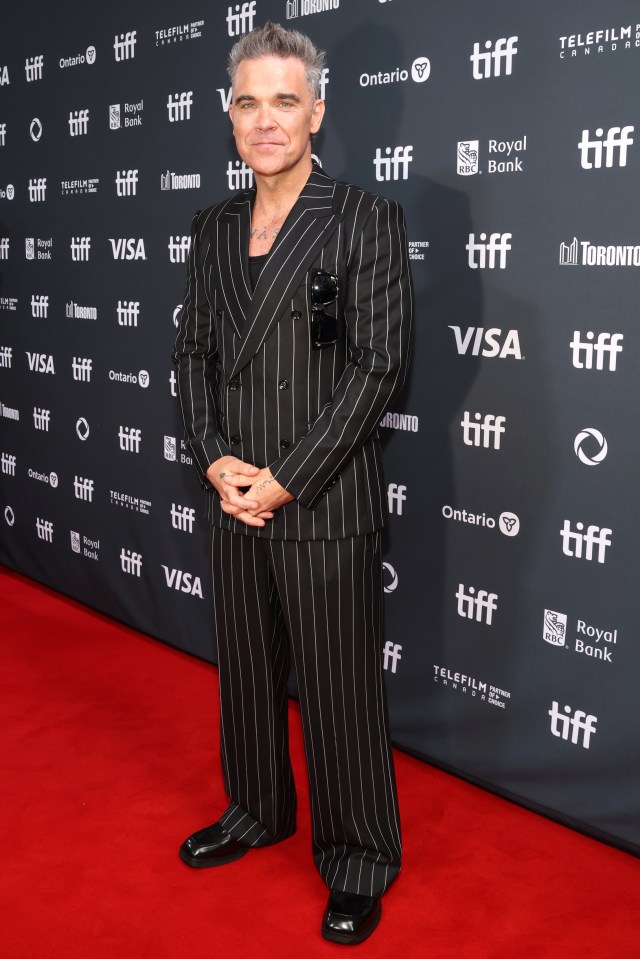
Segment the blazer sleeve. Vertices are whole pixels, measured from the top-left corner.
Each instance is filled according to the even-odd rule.
[[[205,474],[210,464],[224,455],[230,455],[231,451],[218,431],[215,399],[211,384],[210,367],[216,357],[216,335],[213,310],[207,296],[204,281],[203,261],[206,249],[202,250],[204,214],[208,211],[198,211],[193,218],[184,301],[172,359],[178,365],[178,393],[187,442],[204,489],[213,488]]]
[[[331,400],[306,434],[285,454],[269,466],[272,474],[304,507],[312,509],[375,430],[390,402],[401,387],[406,376],[410,351],[413,296],[404,213],[395,200],[379,198],[367,219],[347,270],[344,315],[346,323],[350,357]]]

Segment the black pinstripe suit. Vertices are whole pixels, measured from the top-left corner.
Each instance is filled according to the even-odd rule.
[[[179,393],[187,437],[204,488],[213,489],[204,475],[211,462],[228,453],[260,467],[268,466],[279,483],[296,497],[262,527],[250,527],[221,511],[216,491],[210,493],[214,595],[221,697],[221,747],[225,784],[232,801],[221,821],[232,835],[246,844],[263,845],[289,836],[295,828],[295,794],[287,750],[286,686],[291,648],[297,673],[312,801],[314,859],[329,887],[379,896],[396,875],[400,864],[400,834],[381,664],[382,608],[380,534],[387,510],[377,425],[404,378],[409,357],[412,297],[404,217],[398,204],[334,180],[315,167],[283,226],[252,292],[249,279],[248,252],[253,190],[198,212],[193,220],[186,293],[174,357],[179,366]],[[314,349],[310,335],[310,274],[317,267],[339,275],[339,301],[326,309],[339,318],[339,338],[335,345]]]

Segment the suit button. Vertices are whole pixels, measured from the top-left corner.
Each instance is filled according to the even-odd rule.
[[[280,447],[284,449],[287,449],[290,445],[290,441],[286,439],[281,439],[280,443]]]
[[[221,319],[222,317],[222,311],[220,310],[216,310],[216,315],[217,319]]]
[[[230,444],[233,445],[238,445],[240,442],[240,436],[237,434],[233,434],[230,438]]]
[[[240,385],[239,381],[234,379],[230,381],[228,385],[228,389],[231,391],[235,391],[239,389]]]
[[[278,386],[279,390],[287,390],[289,387],[289,381],[285,379],[284,379],[279,382]]]
[[[293,310],[291,314],[291,318],[294,320],[300,320],[302,315],[300,310]]]

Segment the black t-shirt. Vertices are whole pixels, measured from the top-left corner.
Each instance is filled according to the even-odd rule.
[[[268,253],[260,256],[251,256],[248,258],[249,268],[249,275],[252,291],[255,289],[264,264],[269,255]]]

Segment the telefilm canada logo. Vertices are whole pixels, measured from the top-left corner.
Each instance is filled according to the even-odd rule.
[[[568,625],[568,615],[564,612],[548,609],[544,609],[543,638],[549,645],[565,649],[603,663],[613,663],[613,657],[618,641],[618,629],[609,627],[605,628],[591,624],[584,620],[577,618],[570,632]]]
[[[517,139],[507,140],[488,139],[486,150],[488,156],[484,172],[480,165],[480,140],[457,141],[457,173],[461,176],[470,176],[485,173],[492,174],[517,173],[524,171],[522,155],[527,151],[527,134]]]
[[[155,30],[155,45],[156,47],[174,44],[189,40],[197,39],[202,37],[202,29],[204,25],[204,20],[198,20]]]
[[[445,666],[433,664],[434,672],[434,682],[442,687],[455,692],[458,692],[505,710],[511,697],[511,692],[468,674],[453,670]]]
[[[562,59],[573,59],[618,52],[640,47],[640,23],[626,24],[586,31],[559,37],[560,50],[558,55]]]
[[[62,196],[96,194],[99,186],[99,178],[86,178],[79,180],[62,180],[60,183],[60,192]]]

